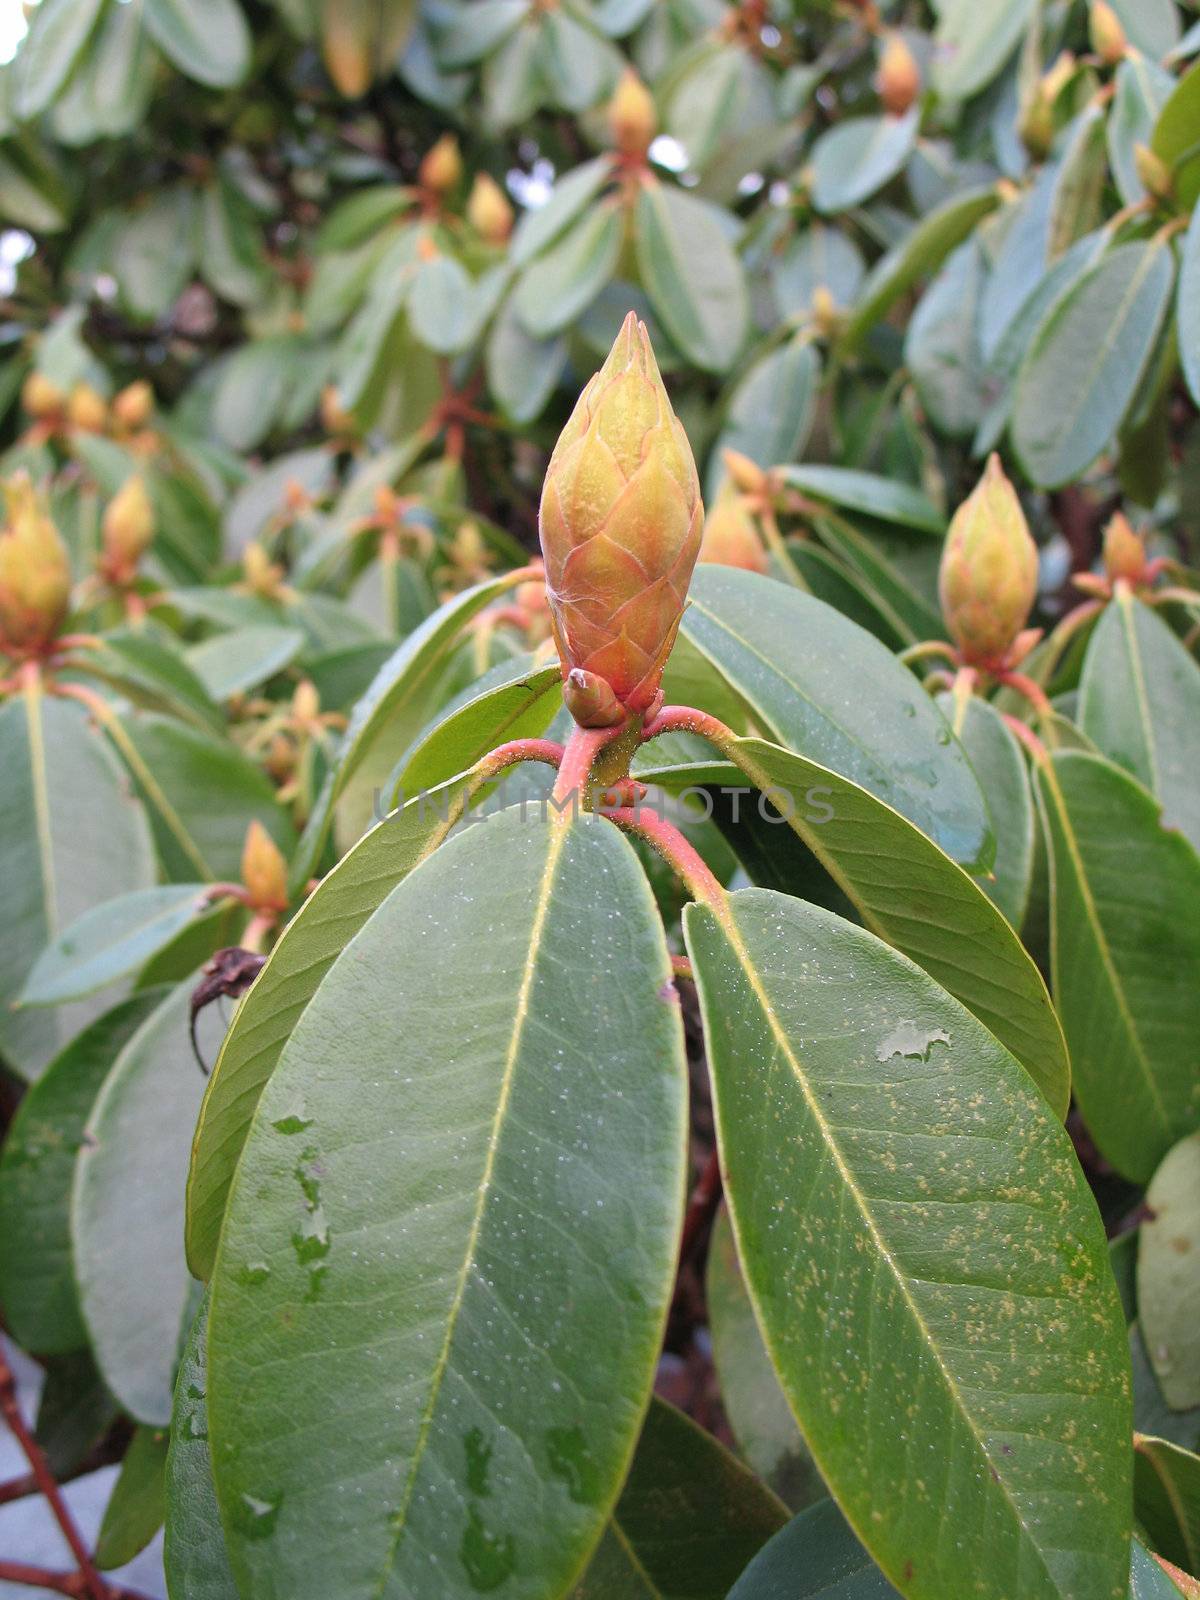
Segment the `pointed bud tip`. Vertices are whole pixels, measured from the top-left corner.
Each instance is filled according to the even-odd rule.
[[[245,839],[241,862],[242,881],[253,909],[261,911],[281,911],[287,907],[287,871],[285,859],[272,837],[257,818],[250,823]]]

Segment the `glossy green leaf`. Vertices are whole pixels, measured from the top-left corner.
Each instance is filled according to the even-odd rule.
[[[43,0],[30,17],[29,34],[19,54],[13,98],[13,111],[20,121],[33,119],[48,107],[66,83],[103,9],[104,0]]]
[[[69,1354],[44,1358],[45,1377],[37,1409],[35,1435],[46,1456],[52,1472],[61,1480],[77,1469],[109,1432],[119,1415],[119,1407],[105,1386],[88,1350],[80,1349]]]
[[[566,365],[567,347],[565,339],[536,340],[524,330],[510,298],[497,316],[487,343],[485,357],[489,387],[508,417],[515,423],[526,423],[540,416]]]
[[[574,169],[559,180],[544,205],[521,216],[512,238],[511,259],[514,266],[524,266],[545,250],[596,197],[612,175],[611,157],[601,156]],[[478,37],[476,19],[480,8],[476,7],[472,14],[472,31]],[[526,0],[520,0],[523,9]]]
[[[1200,1406],[1178,1411],[1171,1409],[1164,1396],[1150,1359],[1140,1325],[1136,1321],[1128,1329],[1133,1379],[1134,1425],[1137,1431],[1166,1439],[1194,1452],[1200,1446]]]
[[[714,209],[698,197],[660,183],[642,189],[637,202],[635,242],[640,276],[655,313],[673,341],[688,358],[705,371],[725,372],[737,356],[746,336],[749,312],[747,291],[743,271]]]
[[[916,106],[902,116],[885,115],[850,118],[823,132],[812,151],[812,200],[817,211],[826,214],[841,212],[860,204],[893,178],[906,164],[915,142],[920,114]]]
[[[935,38],[934,84],[941,97],[960,100],[969,98],[997,77],[1013,53],[1034,12],[1035,0],[945,0],[938,8],[938,23]]]
[[[266,296],[271,286],[270,272],[262,245],[257,218],[245,199],[225,174],[220,173],[206,188],[200,201],[200,224],[198,237],[201,270],[206,280],[217,293],[235,305],[253,307]]]
[[[1017,931],[1022,928],[1029,903],[1034,864],[1036,819],[1026,763],[1016,740],[993,705],[973,695],[959,700],[946,694],[937,699],[967,753],[987,797],[996,837],[996,853],[991,876],[980,880],[980,886]]]
[[[911,485],[852,468],[807,463],[786,466],[783,476],[786,482],[803,493],[823,501],[912,529],[942,536],[946,523],[945,517],[923,492]]]
[[[701,566],[695,576],[681,631],[714,665],[778,742],[853,779],[910,819],[955,859],[973,865],[990,855],[990,836],[984,802],[973,772],[944,719],[919,684],[874,637],[818,600],[773,580],[742,571]]]
[[[889,642],[894,638],[907,646],[938,636],[945,630],[927,582],[920,589],[898,563],[905,554],[914,556],[928,564],[930,546],[905,549],[899,540],[861,533],[851,520],[837,513],[815,514],[812,525],[823,546],[834,554],[874,614],[866,624],[869,630]],[[802,562],[804,540],[791,546]],[[862,622],[856,605],[847,612],[854,620]],[[886,627],[880,631],[878,618],[886,619]],[[836,609],[844,608],[834,600]]]
[[[811,307],[817,288],[825,288],[837,306],[844,308],[852,303],[865,274],[865,265],[857,246],[836,226],[815,222],[797,235],[784,253],[770,261],[771,279],[780,311],[785,315],[793,315]]]
[[[207,1299],[196,1315],[185,1346],[176,1383],[165,1484],[167,1510],[164,1561],[169,1600],[238,1600],[238,1593],[229,1564],[212,1475],[207,1416],[207,1376],[205,1346]]]
[[[563,1592],[598,1541],[630,1460],[650,1386],[671,1289],[682,1204],[686,1083],[682,1031],[662,929],[636,855],[610,823],[590,815],[533,823],[517,809],[502,813],[444,846],[394,891],[335,963],[295,1030],[262,1097],[235,1177],[213,1278],[208,1344],[208,1405],[215,1475],[235,1573],[247,1596],[283,1588],[297,1599],[427,1590],[434,1557],[448,1591],[505,1586],[514,1599]],[[332,1523],[323,1513],[335,1485],[352,1475],[358,1492]],[[330,1437],[330,1409],[356,1425]],[[502,1347],[489,1331],[503,1322],[516,1336]],[[318,1457],[296,1445],[308,1435],[323,1439]],[[322,1382],[307,1381],[316,1358]]]
[[[137,707],[168,712],[207,731],[223,730],[222,718],[204,682],[169,636],[158,636],[147,630],[129,629],[108,631],[87,654],[87,675],[119,691]]]
[[[181,71],[198,82],[212,88],[226,88],[238,84],[246,74],[250,60],[251,38],[244,14],[236,0],[144,0],[146,28],[166,55]]]
[[[714,1363],[720,1386],[721,1400],[739,1448],[750,1466],[795,1510],[828,1495],[785,1399],[762,1338],[742,1275],[728,1213],[722,1207],[713,1228],[706,1269],[705,1290]]]
[[[1147,1214],[1139,1233],[1138,1267],[1139,1315],[1148,1356],[1165,1400],[1173,1410],[1183,1411],[1200,1405],[1200,1292],[1195,1273],[1195,1255],[1200,1249],[1200,1135],[1192,1134],[1171,1149],[1154,1174],[1146,1194]]]
[[[153,850],[147,823],[103,737],[96,732],[82,708],[44,695],[32,687],[0,708],[0,872],[4,885],[6,914],[0,933],[0,1050],[10,1068],[33,1079],[75,1033],[105,1007],[94,1002],[49,1013],[11,1009],[43,945],[88,910],[124,892],[154,882]]]
[[[748,1562],[787,1519],[781,1501],[707,1433],[673,1407],[656,1398],[651,1402],[628,1477],[608,1526],[583,1578],[570,1592],[570,1600],[725,1600],[731,1586]]]
[[[186,1326],[192,1287],[183,1254],[184,1197],[190,1139],[206,1081],[193,1053],[189,1030],[189,1000],[194,983],[188,980],[167,996],[127,1043],[110,1072],[89,1117],[76,1167],[71,1209],[71,1230],[80,1303],[92,1350],[108,1387],[134,1419],[157,1428],[169,1423],[176,1364]]]
[[[1129,52],[1118,66],[1115,76],[1113,101],[1106,127],[1107,147],[1114,178],[1125,204],[1136,204],[1145,197],[1145,189],[1136,170],[1135,151],[1138,144],[1148,145],[1158,115],[1174,87],[1174,78],[1142,53]]]
[[[1081,684],[1078,720],[1083,731],[1102,754],[1137,777],[1163,804],[1163,826],[1177,828],[1200,850],[1200,795],[1195,778],[1200,770],[1200,667],[1159,615],[1122,587],[1101,616],[1090,636]]]
[[[980,1597],[1125,1597],[1130,1525],[1130,1399],[1124,1323],[1098,1214],[1065,1132],[1013,1058],[970,1014],[905,958],[830,913],[768,890],[748,890],[731,896],[726,920],[701,904],[688,907],[684,926],[702,1001],[727,1197],[746,1277],[777,1370],[822,1473],[872,1555],[904,1594],[956,1595],[967,1571]],[[944,1539],[947,1503],[955,1505],[955,1540]]]
[[[450,354],[463,349],[470,340],[474,330],[473,306],[474,284],[463,266],[453,257],[440,254],[420,263],[414,278],[410,301],[410,314],[421,341],[440,354]]]
[[[1174,264],[1169,244],[1160,239],[1116,246],[1085,272],[1053,306],[1027,351],[1016,382],[1012,427],[1013,443],[1030,478],[1039,486],[1056,487],[1083,473],[1115,435],[1135,397],[1140,379],[1151,359],[1174,285]]]
[[[1139,51],[1156,60],[1168,55],[1179,42],[1181,32],[1179,10],[1173,0],[1111,0],[1114,9],[1125,30],[1129,42]]]
[[[181,186],[156,190],[146,204],[123,220],[113,257],[113,272],[119,284],[123,305],[134,318],[147,321],[162,319],[173,308],[195,265],[194,219],[195,201],[191,191]]]
[[[1192,398],[1200,406],[1200,219],[1200,206],[1193,213],[1184,242],[1177,300],[1177,332],[1180,364]]]
[[[1135,1433],[1135,1467],[1134,1472],[1135,1514],[1153,1549],[1190,1573],[1200,1567],[1200,1456],[1166,1440]]]
[[[203,683],[210,697],[218,703],[257,687],[288,666],[304,646],[305,637],[299,630],[269,626],[249,626],[222,633],[191,647],[187,654],[188,664]]]
[[[814,346],[803,335],[799,335],[755,363],[736,384],[730,397],[728,410],[711,456],[710,479],[715,479],[723,469],[719,453],[726,448],[739,451],[766,468],[794,460],[804,449],[814,418],[821,372],[820,358]]]
[[[835,1504],[827,1499],[801,1513],[779,1532],[753,1561],[729,1595],[729,1600],[895,1600],[897,1593],[863,1547]]]
[[[137,971],[170,943],[209,906],[204,884],[186,884],[146,888],[122,895],[91,909],[56,936],[44,949],[33,966],[20,997],[22,1005],[51,1005],[87,996]]]
[[[325,878],[290,921],[237,1012],[209,1082],[196,1129],[188,1188],[187,1247],[192,1272],[202,1280],[210,1276],[230,1182],[259,1097],[295,1024],[337,956],[400,881],[445,839],[454,819],[461,786],[451,781],[381,821],[357,843]]]
[[[1136,1537],[1133,1541],[1129,1600],[1178,1600],[1184,1592],[1164,1570],[1158,1561]],[[1194,1587],[1191,1594],[1193,1600],[1195,1592]]]
[[[737,739],[733,751],[738,767],[767,797],[837,885],[870,930],[918,964],[980,1019],[1024,1066],[1060,1119],[1065,1118],[1070,1096],[1070,1066],[1061,1030],[1042,977],[1011,927],[980,886],[908,820],[863,788],[820,765],[757,739]],[[737,769],[682,768],[661,778],[673,786],[737,781]],[[749,811],[756,802],[748,796],[740,803]]]
[[[614,202],[603,202],[591,208],[552,245],[527,266],[514,290],[513,307],[524,329],[535,339],[552,338],[578,319],[613,276],[619,256],[624,215]]]
[[[61,1354],[83,1346],[87,1337],[80,1317],[72,1267],[69,1210],[72,1175],[88,1115],[105,1077],[122,1048],[163,996],[152,992],[132,997],[98,1018],[65,1048],[23,1098],[0,1150],[0,1298],[9,1330],[23,1348],[41,1355]]]
[[[1200,143],[1197,139],[1197,128],[1200,117],[1200,62],[1196,62],[1181,78],[1160,112],[1150,142],[1152,151],[1165,162],[1173,176],[1173,197],[1180,210],[1186,212],[1200,199]]]
[[[1086,752],[1062,751],[1037,771],[1037,784],[1050,841],[1053,992],[1071,1053],[1075,1094],[1090,1132],[1105,1157],[1124,1175],[1144,1183],[1173,1144],[1200,1124],[1200,1083],[1195,1074],[1193,1033],[1188,1020],[1189,998],[1200,982],[1200,860],[1182,835],[1162,828],[1156,800],[1117,766]]]
[[[136,1430],[128,1448],[101,1523],[95,1549],[96,1565],[103,1571],[127,1565],[149,1544],[162,1525],[165,1511],[164,1484],[169,1435],[166,1429],[141,1427]]]
[[[970,438],[986,410],[987,390],[978,327],[979,302],[986,276],[985,256],[977,241],[971,240],[953,252],[921,300],[908,326],[904,354],[925,411],[940,432],[951,438]]]

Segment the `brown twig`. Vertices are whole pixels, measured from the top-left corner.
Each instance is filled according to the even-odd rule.
[[[680,1261],[687,1264],[699,1242],[715,1217],[723,1192],[723,1183],[717,1150],[715,1146],[709,1154],[690,1197],[685,1215],[681,1236]]]
[[[8,1582],[43,1589],[73,1597],[77,1600],[86,1600],[90,1593],[83,1572],[67,1573],[17,1561],[0,1560],[0,1581]],[[149,1600],[148,1596],[127,1587],[109,1584],[103,1586],[101,1591],[107,1600]]]

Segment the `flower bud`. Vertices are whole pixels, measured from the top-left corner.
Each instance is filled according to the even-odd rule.
[[[905,115],[917,98],[921,89],[921,74],[917,61],[901,33],[894,31],[888,33],[880,59],[874,85],[887,112],[897,116]]]
[[[153,412],[154,396],[150,384],[144,380],[138,380],[120,391],[112,401],[112,415],[119,428],[134,433],[145,426]]]
[[[314,683],[308,679],[302,679],[295,689],[292,702],[292,718],[297,727],[310,731],[319,727],[320,701],[319,693]]]
[[[643,160],[657,131],[657,116],[652,96],[633,69],[628,67],[621,77],[608,107],[608,122],[614,145],[621,154],[632,159]]]
[[[1023,628],[1037,595],[1038,555],[1016,492],[1004,473],[998,455],[993,453],[975,490],[956,511],[948,531],[939,574],[939,592],[944,619],[964,662],[986,668],[1002,665]]]
[[[251,906],[258,911],[283,911],[288,905],[286,862],[281,852],[261,822],[256,819],[251,822],[247,832],[241,860],[241,875]]]
[[[143,479],[135,474],[128,478],[110,502],[104,516],[102,528],[104,570],[111,580],[129,582],[134,575],[139,559],[154,537],[154,513]]]
[[[514,216],[513,209],[499,185],[486,173],[481,172],[476,175],[467,203],[466,214],[469,222],[487,243],[497,246],[504,244],[511,233]]]
[[[322,426],[327,434],[334,437],[352,437],[356,430],[353,416],[341,405],[337,386],[330,384],[322,389],[320,404],[320,417]]]
[[[246,587],[253,593],[268,599],[279,599],[283,592],[283,568],[272,562],[263,546],[257,542],[250,542],[243,552],[243,569]]]
[[[1144,143],[1134,143],[1133,158],[1136,175],[1149,195],[1155,200],[1168,201],[1173,197],[1175,185],[1171,169],[1160,156]]]
[[[453,134],[448,133],[441,136],[425,155],[420,164],[418,175],[420,185],[435,195],[443,196],[456,187],[461,180],[463,168],[458,143]]]
[[[104,400],[92,386],[82,383],[73,387],[67,403],[67,419],[70,425],[82,431],[100,433],[105,430],[108,419],[108,410]]]
[[[1103,560],[1105,575],[1111,584],[1122,578],[1134,586],[1146,580],[1146,555],[1143,539],[1132,527],[1122,512],[1116,512],[1105,529],[1103,540]]]
[[[752,458],[736,450],[725,448],[722,452],[722,460],[728,476],[736,487],[744,494],[758,496],[765,495],[769,490],[769,483],[767,474]]]
[[[1115,66],[1125,57],[1128,47],[1127,36],[1117,14],[1107,0],[1092,0],[1089,19],[1089,36],[1092,49],[1105,65]]]
[[[540,507],[540,534],[556,642],[565,672],[580,669],[609,686],[613,700],[599,699],[613,720],[645,711],[653,701],[678,628],[700,543],[703,512],[695,464],[688,440],[671,407],[644,325],[630,312],[603,367],[585,387],[557,443],[547,470]]]
[[[7,513],[0,535],[0,648],[11,654],[37,654],[43,652],[57,635],[69,609],[71,582],[70,562],[65,546],[27,474],[22,472],[9,481],[5,490]]]
[[[767,552],[743,496],[732,482],[726,481],[705,522],[699,556],[699,562],[720,564],[765,574],[768,569]]]
[[[1053,141],[1055,130],[1054,107],[1058,97],[1075,71],[1076,62],[1072,52],[1062,52],[1034,87],[1021,112],[1018,131],[1026,146],[1035,157],[1043,157],[1048,153]]]
[[[59,417],[63,412],[66,402],[66,396],[55,384],[42,373],[36,371],[30,373],[23,384],[21,395],[22,405],[27,414],[36,420],[47,420]]]

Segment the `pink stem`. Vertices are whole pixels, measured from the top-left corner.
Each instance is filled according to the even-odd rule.
[[[708,904],[724,920],[727,915],[727,898],[724,889],[696,850],[675,826],[652,811],[635,808],[621,808],[614,810],[604,810],[603,815],[625,830],[645,840],[673,869],[693,899]]]

